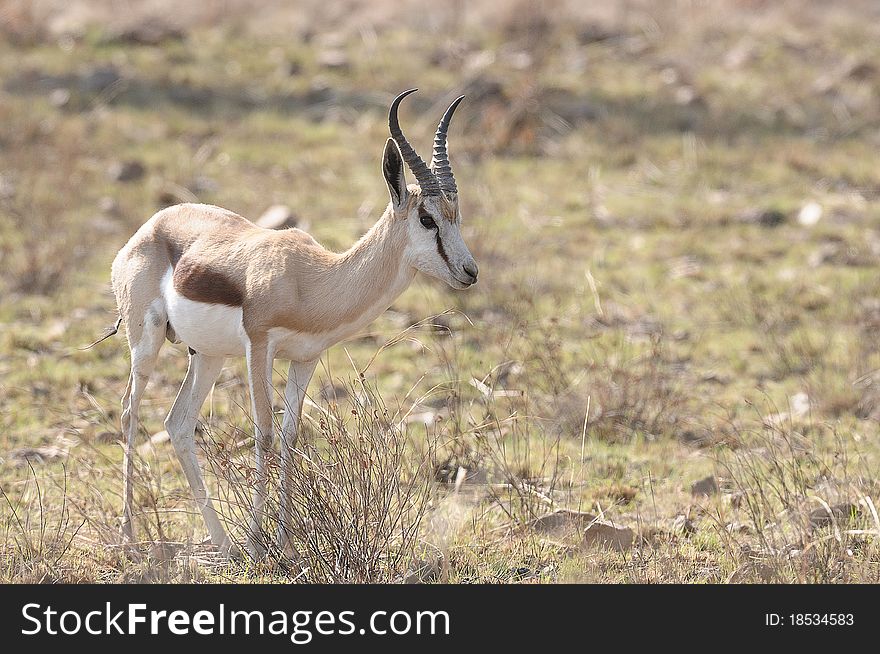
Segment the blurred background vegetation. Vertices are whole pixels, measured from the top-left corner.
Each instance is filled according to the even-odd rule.
[[[0,475],[1,576],[9,580],[162,580],[686,581],[878,581],[880,362],[880,6],[870,0],[690,0],[582,2],[360,0],[318,1],[4,0],[0,2]],[[356,537],[373,543],[368,557],[349,552],[347,569],[295,574],[283,566],[229,567],[201,549],[202,527],[161,424],[187,364],[180,346],[166,346],[142,411],[142,550],[136,557],[119,549],[119,402],[128,374],[127,349],[120,338],[80,352],[116,319],[108,268],[117,250],[158,208],[195,200],[306,229],[330,249],[343,250],[379,217],[388,199],[379,168],[390,99],[411,86],[421,89],[403,108],[402,125],[424,157],[439,116],[454,96],[467,94],[449,137],[461,193],[465,236],[481,267],[480,284],[463,294],[421,277],[364,335],[327,353],[310,388],[307,441],[333,465],[326,441],[391,431],[423,458],[380,457],[420,491],[406,495],[407,539],[395,541],[386,527]],[[207,458],[226,471],[245,467],[250,447],[242,364],[231,360],[209,402],[200,431]],[[355,371],[362,369],[394,419],[371,423]],[[336,546],[329,522],[311,556]]]

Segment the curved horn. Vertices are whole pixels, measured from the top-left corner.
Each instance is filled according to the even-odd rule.
[[[465,96],[461,95],[451,104],[444,114],[435,133],[432,159],[430,168],[436,176],[443,192],[447,194],[453,194],[458,193],[448,156],[447,145],[447,134],[451,119],[456,109]]]
[[[402,93],[392,102],[389,113],[389,127],[391,136],[396,142],[400,150],[403,159],[414,175],[424,195],[441,195],[441,188],[437,179],[422,159],[415,151],[403,134],[398,121],[398,111],[399,105],[403,98],[415,92],[418,89],[412,89]]]

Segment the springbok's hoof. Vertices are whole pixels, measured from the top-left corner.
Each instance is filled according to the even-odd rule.
[[[251,540],[248,544],[247,548],[248,556],[252,562],[258,563],[266,560],[268,552],[266,547],[261,543]]]
[[[242,562],[245,558],[238,546],[227,539],[225,539],[219,544],[215,542],[209,537],[201,541],[200,545],[216,551],[219,556],[230,561]]]
[[[228,561],[239,563],[243,562],[245,558],[240,548],[236,545],[231,543],[227,543],[219,548],[221,555],[225,557]]]

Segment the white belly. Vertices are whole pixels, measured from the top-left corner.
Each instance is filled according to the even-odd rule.
[[[241,356],[245,354],[246,334],[243,327],[241,307],[231,307],[226,305],[197,302],[180,295],[174,288],[172,278],[173,271],[170,267],[162,280],[161,288],[169,321],[173,329],[182,342],[197,352],[211,356]]]

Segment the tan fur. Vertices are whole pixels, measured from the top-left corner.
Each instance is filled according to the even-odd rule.
[[[405,238],[402,226],[389,211],[349,250],[341,254],[328,251],[306,233],[297,229],[279,231],[264,229],[229,211],[208,205],[182,204],[160,211],[135,234],[114,260],[112,282],[120,313],[132,343],[139,339],[137,325],[131,326],[132,319],[157,296],[160,282],[168,267],[174,267],[174,286],[177,291],[192,300],[242,306],[246,330],[251,338],[276,327],[314,334],[329,331],[357,319],[365,308],[373,305],[397,273]],[[417,201],[414,193],[409,202]]]

